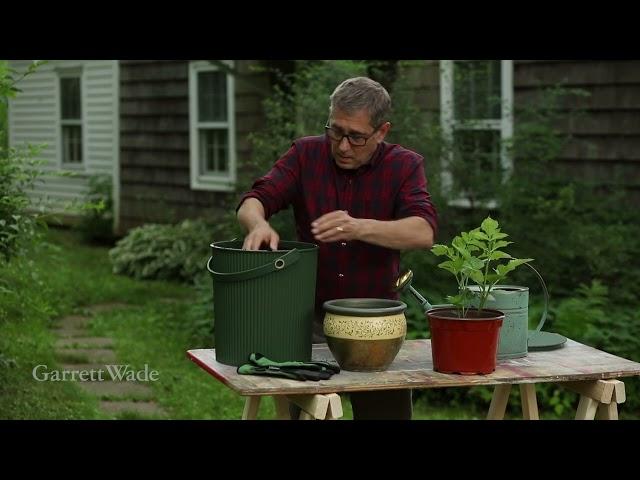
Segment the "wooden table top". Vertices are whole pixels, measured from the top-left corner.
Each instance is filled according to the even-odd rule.
[[[438,373],[433,370],[430,340],[406,340],[395,360],[386,372],[358,372],[342,371],[323,381],[297,381],[272,377],[238,374],[235,367],[216,362],[214,349],[197,349],[188,351],[187,356],[207,372],[241,395],[327,394],[343,392],[414,388],[434,388],[505,384],[555,382],[619,378],[627,376],[640,376],[640,363],[627,360],[568,339],[563,347],[555,350],[529,352],[527,356],[516,359],[498,360],[496,370],[489,375],[462,375]],[[335,362],[326,344],[313,345],[312,359]]]

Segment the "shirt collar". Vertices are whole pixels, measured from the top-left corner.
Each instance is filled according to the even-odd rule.
[[[376,167],[380,162],[383,156],[383,153],[385,149],[385,142],[381,142],[373,153],[371,159],[367,164],[363,165],[354,171],[340,169],[337,165],[331,153],[330,144],[330,140],[326,137],[330,159],[335,169],[339,172],[346,173],[344,174],[358,175]]]

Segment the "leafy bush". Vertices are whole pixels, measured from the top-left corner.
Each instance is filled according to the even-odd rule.
[[[109,253],[114,273],[127,275],[140,279],[168,279],[193,283],[197,275],[203,272],[209,253],[209,245],[216,229],[202,220],[185,220],[179,224],[173,225],[150,224],[132,229],[127,236],[118,241],[116,245]]]
[[[83,240],[90,243],[96,243],[111,244],[116,239],[113,230],[113,222],[114,218],[112,188],[113,188],[112,177],[109,175],[94,175],[89,178],[89,191],[81,208],[84,213],[80,221],[75,227],[81,232]]]
[[[24,253],[25,247],[31,242],[37,241],[40,237],[40,226],[44,225],[42,216],[32,211],[33,204],[32,200],[26,192],[33,187],[41,173],[40,166],[43,162],[35,158],[43,146],[26,145],[20,148],[10,148],[6,147],[7,137],[7,123],[4,117],[0,123],[0,261],[8,262],[12,257]],[[8,68],[7,61],[0,61],[0,102],[2,106],[0,114],[6,114],[9,98],[15,97],[19,90],[16,85],[22,78],[33,73],[41,62],[35,62],[22,74]]]

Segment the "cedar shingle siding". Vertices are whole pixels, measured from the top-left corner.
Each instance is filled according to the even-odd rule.
[[[580,109],[582,113],[571,121],[558,126],[561,131],[572,134],[572,138],[558,161],[573,176],[606,183],[616,182],[625,184],[640,205],[640,61],[556,60],[514,60],[514,106],[516,110],[535,101],[541,89],[558,85],[568,88],[579,88],[590,93],[590,97],[578,97],[564,104],[565,109]],[[420,69],[413,68],[407,73],[417,78],[414,84],[420,105],[431,114],[432,120],[439,122],[440,99],[439,84],[439,61],[427,61],[426,66]],[[513,122],[517,130],[517,115]],[[421,70],[419,76],[416,70]]]
[[[147,222],[172,222],[187,218],[215,215],[228,193],[192,190],[190,185],[189,112],[188,61],[120,61],[120,178],[121,182],[120,232]],[[268,90],[268,83],[265,76],[250,70],[251,61],[237,61],[234,66],[238,72],[235,79],[236,101],[236,135],[237,159],[239,167],[249,159],[250,151],[246,135],[262,124],[261,102]]]
[[[580,61],[514,61],[515,105],[535,100],[536,89],[561,84],[567,88],[580,88],[590,93],[590,97],[577,97],[564,105],[568,109],[579,108],[584,112],[570,123],[566,122],[559,128],[572,135],[573,139],[566,147],[559,161],[576,176],[605,183],[614,182],[625,184],[640,201],[640,61],[607,61],[584,60]]]

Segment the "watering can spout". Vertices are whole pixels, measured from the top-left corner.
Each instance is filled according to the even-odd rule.
[[[411,284],[413,278],[413,274],[411,270],[408,270],[398,277],[394,283],[393,286],[394,291],[403,291],[408,290],[419,302],[425,313],[433,307]]]

